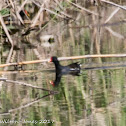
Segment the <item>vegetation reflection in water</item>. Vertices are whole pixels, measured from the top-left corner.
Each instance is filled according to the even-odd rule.
[[[7,116],[7,118],[11,120],[10,114],[14,112],[17,116],[19,112],[25,115],[27,112],[30,114],[29,117],[30,118],[24,117],[22,120],[23,124],[24,123],[39,123],[43,121],[44,124],[44,120],[40,119],[43,117],[44,119],[48,118],[48,123],[50,119],[51,120],[55,122],[55,121],[60,120],[59,117],[60,117],[66,126],[68,122],[71,126],[73,121],[76,122],[74,121],[80,120],[87,123],[90,123],[90,120],[94,117],[91,117],[95,115],[94,123],[98,121],[107,118],[107,119],[111,119],[114,115],[110,115],[113,114],[113,113],[118,114],[120,103],[124,116],[125,102],[125,68],[119,68],[117,67],[116,69],[100,70],[91,70],[82,71],[82,75],[78,77],[68,76],[64,76],[61,81],[60,85],[56,88],[59,92],[58,94],[50,97],[51,98],[49,98],[45,96],[49,96],[48,94],[41,91],[35,90],[37,89],[32,89],[32,93],[31,98],[26,99],[31,91],[28,92],[27,97],[23,96],[22,97],[22,99],[26,100],[22,106],[18,104],[13,104],[14,101],[17,101],[17,98],[10,95],[11,92],[7,94],[5,93],[6,91],[1,96],[3,102],[5,106],[1,108],[4,108],[3,112],[7,112],[8,111],[10,113],[4,113],[0,115],[4,116],[2,115]],[[17,94],[19,95],[26,95],[26,94],[23,94],[29,90],[27,87],[26,89],[22,88],[24,89],[19,89],[21,94]],[[16,95],[16,93],[13,89],[13,95]],[[115,120],[110,120],[111,123],[115,123],[113,121]],[[42,94],[45,95],[44,99],[43,100]],[[15,87],[11,87],[9,88],[15,89]],[[44,116],[40,116],[41,113]],[[86,120],[82,120],[82,116],[84,119]],[[47,113],[48,117],[45,116]],[[49,77],[48,73],[47,75],[49,79]],[[109,117],[108,116],[109,112],[110,114]],[[31,122],[34,120],[36,122]],[[23,121],[23,119],[26,120],[23,122]],[[31,79],[28,80],[31,81]],[[47,86],[47,84],[44,85]],[[51,113],[54,112],[54,114]],[[33,116],[30,115],[33,114]],[[39,84],[41,83],[40,81]],[[56,115],[58,116],[53,116]],[[120,117],[121,119],[121,114]],[[30,120],[29,122],[27,121]]]
[[[66,75],[62,77],[57,87],[53,87],[50,83],[50,80],[55,80],[54,65],[50,63],[34,64],[27,65],[23,68],[18,68],[14,71],[15,67],[11,66],[4,68],[0,68],[0,78],[2,78],[0,82],[0,125],[3,126],[35,126],[33,125],[42,126],[46,125],[53,126],[77,126],[90,126],[88,125],[97,126],[126,126],[126,104],[125,100],[126,90],[126,73],[125,62],[126,58],[88,58],[86,59],[81,59],[69,61],[62,61],[61,64],[65,66],[72,63],[79,62],[82,64],[81,69],[81,76],[76,76]],[[44,2],[40,0],[35,7],[35,13],[29,12],[30,16],[29,17],[30,21],[25,24],[25,19],[23,19],[25,28],[21,25],[11,24],[6,21],[10,36],[14,43],[14,47],[12,48],[12,43],[7,42],[7,37],[0,26],[0,30],[1,37],[0,42],[0,63],[3,64],[7,63],[12,50],[12,54],[9,62],[14,62],[27,61],[39,59],[46,59],[54,55],[58,57],[75,56],[90,54],[117,54],[121,53],[125,54],[126,43],[125,36],[125,8],[123,9],[122,5],[125,5],[124,0],[116,1],[116,6],[102,2],[94,2],[97,6],[92,5],[89,1],[77,1],[76,5],[67,1],[56,2],[48,1],[45,5],[46,11],[42,12],[44,18],[40,27],[40,29],[33,26],[33,19],[43,3]],[[0,12],[4,20],[7,18],[4,14],[5,10],[3,8]],[[92,11],[88,12],[83,11],[80,5]],[[7,17],[11,15],[9,6],[6,11]],[[48,9],[54,10],[51,14]],[[47,4],[53,6],[50,9]],[[117,4],[120,5],[117,9]],[[72,16],[72,19],[67,17]],[[27,9],[27,6],[23,8]],[[17,19],[15,15],[14,19]],[[33,28],[30,27],[32,24]],[[33,4],[31,4],[33,8]]]

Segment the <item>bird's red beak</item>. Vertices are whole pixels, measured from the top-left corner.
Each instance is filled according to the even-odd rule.
[[[48,62],[52,62],[52,57],[51,57]]]
[[[54,82],[52,81],[50,81],[50,84],[54,86],[55,86]]]

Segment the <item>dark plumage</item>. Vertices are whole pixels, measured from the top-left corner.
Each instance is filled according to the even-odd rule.
[[[79,76],[80,74],[80,69],[81,71],[80,64],[78,62],[70,64],[66,66],[64,66],[60,65],[60,64],[56,56],[52,56],[54,57],[51,57],[50,62],[53,62],[55,66],[56,70],[56,78],[54,82],[51,82],[51,84],[54,84],[52,85],[57,86],[59,83],[61,79],[62,75],[70,74],[75,76]]]

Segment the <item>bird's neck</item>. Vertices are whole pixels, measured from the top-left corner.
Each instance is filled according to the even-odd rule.
[[[58,68],[60,65],[59,61],[55,61],[57,62],[54,62],[56,68]]]

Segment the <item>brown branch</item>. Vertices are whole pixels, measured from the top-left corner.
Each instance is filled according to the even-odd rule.
[[[36,99],[30,102],[20,106],[21,107],[19,107],[12,109],[8,110],[8,112],[4,113],[0,113],[0,116],[3,116],[8,115],[12,112],[26,108],[32,105],[41,101],[42,99],[47,97],[51,95],[54,95],[56,93],[50,93],[46,95],[45,95],[42,97]]]
[[[59,92],[57,91],[50,90],[40,87],[30,84],[22,82],[17,81],[9,80],[6,78],[0,78],[0,81],[4,81],[9,83],[13,83],[19,85],[21,85],[33,88],[40,89],[44,91],[47,91],[51,93],[55,93],[55,94]]]
[[[85,55],[79,56],[65,57],[60,57],[57,59],[62,60],[72,60],[76,59],[91,58],[105,58],[120,57],[126,57],[126,54],[98,54],[100,55],[94,54],[96,55]],[[36,60],[30,61],[26,61],[15,63],[1,64],[0,67],[12,66],[17,65],[21,65],[32,64],[45,62],[49,62],[50,59],[45,59],[41,60]]]
[[[15,111],[23,109],[28,107],[36,103],[37,103],[43,99],[41,98],[44,98],[50,96],[52,94],[47,94],[49,95],[46,95],[36,100],[30,102],[17,108],[11,109],[10,108],[9,113]]]
[[[107,27],[105,28],[114,36],[119,38],[120,39],[124,39],[126,38],[122,35],[112,30],[111,28]]]
[[[67,1],[76,7],[89,13],[94,15],[99,16],[98,14],[91,11],[79,5],[74,3],[69,0],[67,0]]]
[[[12,66],[17,65],[21,65],[32,64],[37,63],[48,62],[49,60],[50,59],[47,59],[43,60],[37,60],[29,61],[25,61],[17,63],[13,63],[1,64],[0,67]]]
[[[117,8],[113,11],[105,22],[105,24],[110,21],[115,14],[121,9],[119,7]]]
[[[115,6],[120,8],[124,10],[126,10],[126,7],[116,4],[116,3],[104,0],[102,0],[100,1],[114,6]]]

